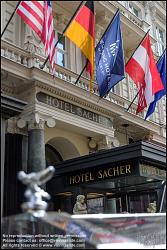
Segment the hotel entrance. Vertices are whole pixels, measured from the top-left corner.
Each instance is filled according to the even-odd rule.
[[[145,142],[138,142],[125,146],[103,151],[86,156],[80,157],[70,160],[60,162],[56,166],[56,176],[48,183],[47,188],[52,196],[53,209],[57,211],[64,211],[72,214],[74,205],[76,201],[76,197],[81,194],[85,196],[85,199],[88,213],[136,213],[159,212],[163,207],[164,202],[163,201],[166,177],[165,165],[166,158],[165,149],[156,146]]]

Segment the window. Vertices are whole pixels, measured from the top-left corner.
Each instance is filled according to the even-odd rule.
[[[56,53],[57,55],[57,59],[56,57],[57,64],[63,67],[67,66],[66,65],[66,54],[67,54],[66,50],[65,37],[62,37],[60,41],[57,45],[56,50],[57,48],[57,53]],[[58,39],[60,38],[61,34],[58,33]]]
[[[129,4],[129,8],[130,12],[132,12],[135,16],[139,17],[139,10],[138,10],[131,4]]]
[[[156,48],[159,56],[160,55],[163,53],[163,52],[165,48],[165,34],[163,30],[162,30],[158,27],[156,27],[156,34],[157,44]]]

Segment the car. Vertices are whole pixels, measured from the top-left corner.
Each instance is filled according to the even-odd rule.
[[[1,237],[2,241],[2,249],[19,248],[32,248],[37,249],[44,248],[49,249],[53,248],[58,249],[157,249],[166,249],[166,213],[154,213],[118,214],[91,214],[71,215],[66,213],[56,212],[46,212],[42,215],[30,210],[29,212],[3,218],[2,223]]]

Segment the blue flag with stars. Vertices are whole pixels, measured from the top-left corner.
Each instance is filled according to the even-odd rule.
[[[165,95],[166,95],[166,48],[165,50],[161,56],[157,63],[157,68],[161,78],[162,82],[164,86],[164,89],[156,93],[154,97],[154,101],[150,104],[146,115],[145,120],[155,111],[155,108],[158,101]]]
[[[123,48],[121,32],[120,23],[120,14],[118,10],[103,36],[100,41],[96,47],[95,53],[96,67],[96,79],[98,84],[99,92],[101,98],[108,94],[112,87],[118,83],[120,81],[125,78],[125,70],[124,59]]]

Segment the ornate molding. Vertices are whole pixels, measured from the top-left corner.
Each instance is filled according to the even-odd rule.
[[[18,134],[27,135],[27,131],[26,128],[22,127],[23,128],[19,128],[17,125],[18,117],[13,117],[7,120],[7,132],[11,134]]]
[[[157,9],[156,11],[155,3],[151,1],[150,0],[149,7],[150,5],[151,17],[152,21],[155,22],[157,14]]]
[[[45,116],[45,117],[38,112],[33,112],[30,114],[26,114],[19,117],[21,118],[17,119],[17,127],[20,128],[28,128],[28,130],[37,129],[44,129],[45,123],[50,128],[51,128],[55,127],[56,123],[55,119],[49,116]]]
[[[24,27],[26,27],[25,34],[24,49],[29,52],[32,53],[37,53],[41,55],[45,55],[43,43],[42,44],[41,40],[33,30],[27,25]]]
[[[30,119],[32,120],[28,121],[28,130],[39,129],[44,130],[45,121],[41,119],[39,119],[39,122],[36,118],[34,119]]]
[[[117,138],[106,135],[104,136],[100,136],[98,140],[97,138],[98,150],[106,149],[110,149],[114,147],[118,147],[120,144]]]
[[[109,14],[107,13],[109,12],[104,11],[104,12],[100,14],[102,15],[97,15],[96,18],[97,23],[99,23],[104,26],[109,24],[111,20],[111,18]]]
[[[66,92],[62,90],[57,89],[54,87],[47,85],[42,84],[44,83],[37,82],[36,81],[35,86],[40,88],[40,89],[48,92],[54,94],[54,96],[58,98],[59,97],[63,99],[64,100],[69,101],[74,104],[77,105],[77,104],[82,105],[80,106],[84,108],[87,107],[92,111],[98,112],[99,114],[107,116],[110,118],[114,117],[113,116],[113,113],[109,111],[103,109],[103,108],[96,106],[96,104],[92,104],[87,102],[87,101],[75,96],[73,96],[67,92]]]
[[[54,13],[53,15],[54,19],[54,25],[56,30],[60,30],[60,31],[64,29],[68,22],[68,20],[65,16],[65,15],[60,13],[58,14]]]

